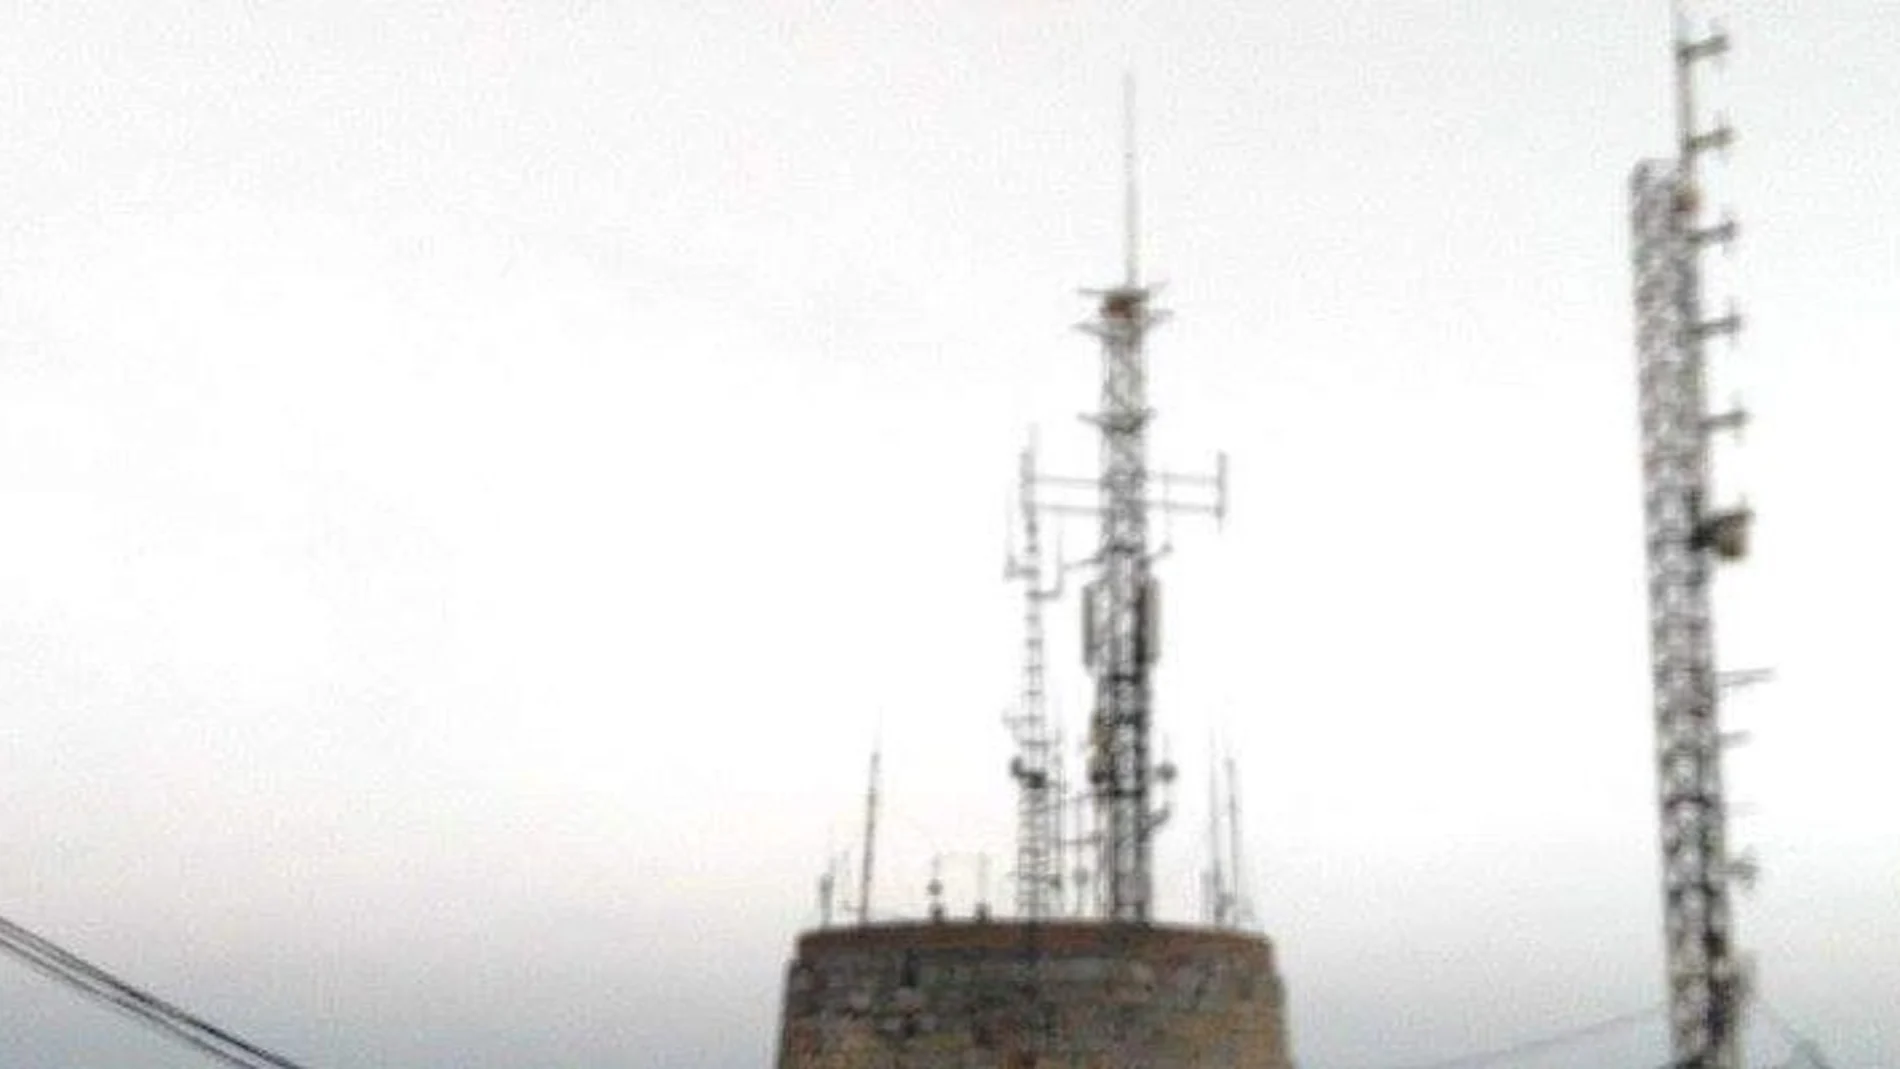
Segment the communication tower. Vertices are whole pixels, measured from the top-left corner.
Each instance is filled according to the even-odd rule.
[[[1732,219],[1707,223],[1697,165],[1703,154],[1728,147],[1735,135],[1724,121],[1705,128],[1696,108],[1696,74],[1703,64],[1726,53],[1729,39],[1719,28],[1696,31],[1680,0],[1672,6],[1677,152],[1675,159],[1640,163],[1631,180],[1633,247],[1654,715],[1657,751],[1669,1018],[1675,1069],[1741,1069],[1742,1012],[1747,988],[1746,965],[1736,949],[1730,890],[1743,868],[1730,861],[1722,774],[1721,683],[1714,650],[1711,584],[1716,565],[1745,557],[1752,514],[1747,507],[1718,506],[1710,446],[1715,435],[1742,427],[1745,413],[1709,411],[1706,342],[1740,330],[1736,312],[1712,318],[1704,313],[1704,251],[1731,242],[1738,231]]]
[[[1024,585],[1023,702],[1005,718],[1016,740],[1015,776],[1019,818],[1015,881],[1019,917],[991,917],[987,859],[981,854],[939,854],[931,863],[926,917],[810,930],[798,938],[785,978],[778,1069],[1036,1065],[1197,1066],[1290,1069],[1283,985],[1270,939],[1229,926],[1153,924],[1151,842],[1170,805],[1159,788],[1171,779],[1167,757],[1153,748],[1150,678],[1158,645],[1155,557],[1148,543],[1148,517],[1178,510],[1223,514],[1225,463],[1210,476],[1182,477],[1147,467],[1145,334],[1159,319],[1138,269],[1132,118],[1126,155],[1126,266],[1120,284],[1098,293],[1099,311],[1085,327],[1102,341],[1100,406],[1085,417],[1100,433],[1100,472],[1064,479],[1038,473],[1033,449],[1023,454],[1019,471],[1023,551],[1004,572]],[[1087,573],[1082,642],[1094,692],[1086,743],[1090,828],[1073,829],[1059,736],[1051,727],[1043,614],[1069,566],[1044,567],[1044,534],[1071,516],[1090,516],[1100,523],[1100,540],[1075,567]],[[943,866],[955,860],[975,861],[977,899],[966,916],[947,899]],[[874,840],[875,789],[867,797],[867,845]],[[1088,855],[1071,883],[1061,867]],[[1238,829],[1230,793],[1228,831]],[[858,897],[870,903],[869,878]]]
[[[1036,489],[1036,449],[1033,441],[1021,452],[1017,506],[1023,539],[1020,553],[1009,552],[1004,577],[1024,584],[1024,647],[1022,688],[1018,708],[1004,719],[1018,746],[1009,768],[1018,790],[1017,860],[1014,874],[1017,916],[1031,920],[1046,919],[1059,911],[1062,890],[1064,777],[1059,742],[1048,713],[1046,695],[1046,656],[1043,605],[1062,595],[1062,563],[1058,552],[1052,582],[1045,575]]]
[[[1045,511],[1093,515],[1099,522],[1099,543],[1091,564],[1094,575],[1082,592],[1083,657],[1095,688],[1086,747],[1086,770],[1094,820],[1093,839],[1097,855],[1093,876],[1099,915],[1114,921],[1147,922],[1152,912],[1152,835],[1167,817],[1166,807],[1154,804],[1153,786],[1170,782],[1174,769],[1165,761],[1155,762],[1151,744],[1152,670],[1159,651],[1159,594],[1148,537],[1150,515],[1159,512],[1205,513],[1221,519],[1225,509],[1225,457],[1220,458],[1214,475],[1180,475],[1150,470],[1147,457],[1147,427],[1154,414],[1147,402],[1146,336],[1166,315],[1150,303],[1155,290],[1142,281],[1139,266],[1139,206],[1135,146],[1133,81],[1125,81],[1124,208],[1124,273],[1119,285],[1084,292],[1098,300],[1096,315],[1079,326],[1101,342],[1102,373],[1099,409],[1082,417],[1100,433],[1100,474],[1086,479],[1034,476],[1035,483],[1093,491],[1094,502],[1050,504]]]

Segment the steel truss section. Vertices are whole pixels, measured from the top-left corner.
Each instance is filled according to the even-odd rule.
[[[1017,916],[1032,920],[1046,919],[1057,913],[1062,894],[1063,842],[1062,816],[1066,791],[1057,739],[1047,711],[1044,604],[1061,596],[1062,561],[1056,561],[1054,583],[1045,587],[1035,452],[1032,446],[1022,452],[1019,477],[1019,511],[1023,539],[1021,556],[1011,554],[1004,575],[1024,584],[1024,652],[1022,689],[1018,708],[1006,720],[1018,747],[1009,769],[1018,789],[1017,861],[1014,874]]]
[[[1147,456],[1146,429],[1149,419],[1143,341],[1155,318],[1148,305],[1149,290],[1131,283],[1103,292],[1098,316],[1083,327],[1101,339],[1103,370],[1100,409],[1090,417],[1101,433],[1097,576],[1085,592],[1085,656],[1095,687],[1089,739],[1088,775],[1096,805],[1100,850],[1097,872],[1108,919],[1145,922],[1151,913],[1153,810],[1150,803],[1151,756],[1150,751],[1151,667],[1155,659],[1156,591],[1148,548]]]
[[[1671,1038],[1679,1069],[1740,1069],[1739,1024],[1744,978],[1734,947],[1719,711],[1710,593],[1711,574],[1717,560],[1738,558],[1744,552],[1747,513],[1713,511],[1703,341],[1714,330],[1700,318],[1696,190],[1674,163],[1650,161],[1639,166],[1631,181],[1633,249],[1652,669]]]

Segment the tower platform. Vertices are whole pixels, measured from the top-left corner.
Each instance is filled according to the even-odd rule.
[[[1227,929],[1080,921],[959,920],[826,928],[802,934],[788,969],[777,1069],[1124,1069],[1290,1069],[1283,994],[1271,944],[1264,936]]]

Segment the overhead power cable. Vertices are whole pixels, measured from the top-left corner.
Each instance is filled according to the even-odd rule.
[[[1577,1027],[1524,1040],[1506,1046],[1481,1050],[1442,1059],[1389,1067],[1385,1069],[1471,1069],[1525,1058],[1616,1031],[1658,1017],[1663,1007],[1659,1004],[1605,1018]]]
[[[1805,1061],[1810,1069],[1833,1069],[1832,1064],[1819,1044],[1803,1031],[1795,1027],[1764,1000],[1758,1000],[1755,1005],[1762,1015],[1791,1045],[1789,1058],[1779,1069],[1790,1069],[1799,1061]]]
[[[225,1064],[243,1069],[306,1069],[301,1064],[267,1050],[123,980],[8,919],[0,918],[0,950],[10,953],[34,969],[120,1011]]]

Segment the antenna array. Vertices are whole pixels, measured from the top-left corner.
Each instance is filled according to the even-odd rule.
[[[1152,835],[1167,818],[1167,807],[1153,804],[1152,786],[1170,782],[1174,773],[1167,761],[1155,762],[1151,746],[1151,672],[1159,651],[1159,586],[1152,573],[1147,523],[1153,512],[1205,513],[1220,518],[1225,510],[1225,458],[1211,475],[1173,475],[1148,469],[1146,431],[1153,414],[1147,403],[1146,335],[1166,317],[1149,302],[1154,292],[1140,280],[1133,81],[1125,82],[1124,277],[1120,285],[1089,293],[1099,300],[1096,316],[1080,326],[1102,342],[1102,380],[1099,409],[1082,417],[1100,432],[1100,474],[1086,479],[1032,476],[1037,485],[1094,491],[1093,503],[1049,503],[1047,512],[1093,515],[1099,522],[1099,543],[1091,562],[1095,575],[1082,592],[1084,660],[1095,685],[1085,760],[1094,815],[1095,881],[1098,911],[1111,921],[1146,922],[1152,913]]]

